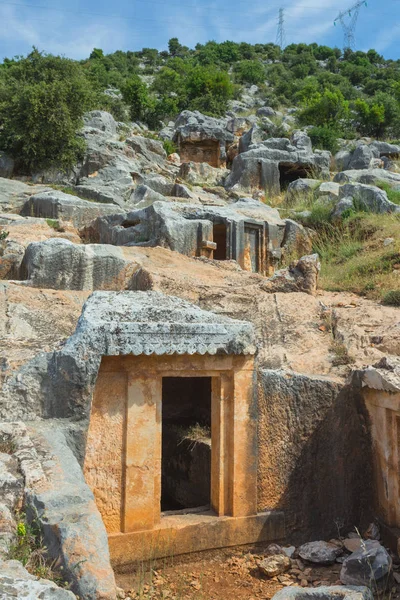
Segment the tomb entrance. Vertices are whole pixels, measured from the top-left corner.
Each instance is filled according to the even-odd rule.
[[[276,539],[276,516],[257,512],[257,415],[254,385],[254,337],[252,325],[207,312],[182,300],[157,293],[127,292],[124,311],[118,308],[113,324],[101,323],[101,331],[112,331],[106,345],[107,351],[102,357],[92,398],[84,466],[85,479],[91,488],[108,533],[112,563],[117,567],[146,559]]]

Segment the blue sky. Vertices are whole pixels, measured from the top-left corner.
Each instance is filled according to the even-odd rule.
[[[107,53],[117,50],[136,50],[146,47],[166,49],[169,37],[178,37],[182,44],[194,47],[197,42],[203,43],[209,40],[223,41],[227,39],[252,43],[274,42],[276,37],[278,10],[282,6],[285,10],[286,43],[310,42],[342,47],[343,35],[340,25],[334,27],[333,22],[339,11],[353,5],[353,0],[228,0],[131,0],[84,0],[24,0],[6,1],[0,0],[0,59],[29,52],[33,44],[43,51],[60,54],[77,59],[88,57],[93,47],[100,47]],[[387,58],[400,59],[400,0],[368,0],[367,7],[363,6],[360,11],[356,33],[357,49],[366,50],[373,47]]]

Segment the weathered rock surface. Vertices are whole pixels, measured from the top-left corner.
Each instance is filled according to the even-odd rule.
[[[400,207],[389,200],[387,196],[386,192],[376,187],[357,183],[349,184],[342,185],[339,192],[339,199],[348,198],[353,198],[354,206],[370,212],[379,213],[396,213],[400,212]]]
[[[19,213],[30,196],[49,189],[48,187],[40,185],[29,185],[20,181],[8,179],[0,177],[0,213]]]
[[[0,240],[0,279],[19,279],[21,276],[20,270],[26,247],[30,243],[34,241],[43,241],[50,238],[64,238],[77,243],[81,242],[76,230],[68,224],[54,228],[57,224],[45,219],[38,219],[30,217],[25,217],[6,213],[8,214],[0,214],[0,228],[9,233],[4,240]]]
[[[400,186],[400,174],[380,169],[355,170],[344,170],[336,174],[333,181],[340,184],[349,183],[361,183],[369,185],[374,185],[380,182],[386,182],[393,187]]]
[[[64,577],[70,582],[72,590],[81,598],[97,600],[116,600],[116,588],[113,570],[111,569],[106,531],[92,493],[84,479],[83,473],[61,430],[49,421],[30,425],[28,430],[37,451],[43,458],[45,481],[29,486],[26,492],[28,509],[37,519],[41,526],[50,556],[61,561]]]
[[[295,181],[290,183],[287,189],[286,194],[286,201],[289,205],[294,203],[300,198],[305,200],[312,199],[316,191],[320,185],[320,181],[315,179],[307,178],[300,178]]]
[[[392,572],[392,560],[384,547],[375,541],[368,540],[362,543],[361,549],[351,554],[343,563],[340,574],[340,580],[346,585],[364,585],[370,588],[374,593],[384,591],[390,589],[390,580]]]
[[[111,136],[116,134],[117,130],[117,124],[111,114],[105,111],[95,110],[89,112],[84,115],[84,122],[87,127],[91,127],[97,129],[110,135]]]
[[[351,170],[352,169],[368,169],[370,165],[373,158],[379,158],[379,153],[374,147],[366,145],[359,145],[355,150],[352,155],[347,168]]]
[[[194,185],[205,184],[216,186],[222,185],[225,178],[229,172],[227,169],[223,169],[211,167],[208,163],[202,163],[188,162],[182,164],[179,172],[179,176],[190,184]]]
[[[91,202],[59,191],[52,190],[31,196],[22,209],[20,213],[24,216],[40,217],[64,221],[71,221],[77,227],[81,227],[87,224],[98,216],[119,213],[118,209],[115,205]]]
[[[268,557],[259,562],[258,566],[261,573],[268,578],[271,578],[280,575],[285,572],[288,571],[291,566],[290,558],[282,554],[276,554]]]
[[[329,177],[330,160],[331,156],[329,152],[323,151],[312,152],[310,139],[302,132],[294,132],[291,139],[283,138],[272,138],[257,144],[251,145],[247,151],[240,154],[233,161],[231,174],[226,179],[225,186],[229,189],[248,191],[255,189],[267,189],[269,193],[279,193],[281,189],[281,178],[280,165],[287,171],[292,170],[291,178],[295,179],[292,172],[297,170],[298,178],[304,178],[311,170],[317,172],[323,179]]]
[[[50,289],[67,290],[116,290],[131,289],[133,273],[139,268],[133,257],[129,260],[129,250],[109,245],[77,245],[63,239],[51,239],[44,242],[36,242],[29,245],[26,251],[21,267],[22,278],[26,279],[28,285]]]
[[[315,588],[286,587],[278,592],[273,596],[273,600],[373,600],[373,595],[369,589],[365,587],[347,586],[319,586]]]
[[[266,284],[262,286],[264,290],[274,292],[304,292],[312,295],[316,293],[320,265],[318,255],[303,256],[299,261],[288,268],[276,272],[273,276],[266,280]]]
[[[175,123],[175,129],[174,140],[178,145],[182,161],[187,161],[186,155],[190,158],[185,149],[185,144],[197,144],[200,142],[214,142],[218,143],[219,162],[223,165],[226,161],[226,146],[234,142],[234,134],[227,129],[227,121],[223,119],[218,119],[204,115],[197,111],[192,112],[185,109],[178,117]]]
[[[15,560],[4,561],[0,559],[0,596],[2,600],[10,600],[21,599],[32,600],[36,599],[43,600],[75,600],[76,596],[70,591],[60,588],[53,582],[33,576],[23,567],[21,563]]]
[[[303,544],[298,550],[299,556],[303,559],[316,564],[320,564],[324,565],[333,564],[338,556],[343,553],[342,549],[334,544],[323,541],[316,541]]]
[[[20,472],[18,462],[16,458],[10,454],[0,452],[0,503],[4,504],[12,511],[22,506],[24,482]]]

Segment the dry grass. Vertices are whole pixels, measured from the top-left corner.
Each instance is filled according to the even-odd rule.
[[[396,303],[389,300],[396,300],[400,292],[400,215],[375,215],[362,213],[353,215],[341,225],[333,226],[319,233],[314,245],[314,250],[319,253],[322,265],[320,279],[320,287],[327,290],[353,292],[377,300],[384,300],[388,303]],[[387,246],[383,246],[386,238],[393,238],[394,242]]]

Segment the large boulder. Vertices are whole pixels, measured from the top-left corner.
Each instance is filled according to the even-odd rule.
[[[278,554],[267,557],[258,563],[259,571],[268,578],[276,577],[289,570],[291,566],[291,562],[289,557],[283,554]]]
[[[149,206],[155,202],[160,201],[165,201],[166,199],[163,195],[159,193],[147,185],[141,184],[140,183],[130,196],[130,198],[126,204],[126,208],[143,208]]]
[[[134,136],[126,140],[126,144],[134,150],[138,154],[145,158],[148,162],[162,166],[166,160],[167,156],[161,141],[150,138],[139,136]]]
[[[25,599],[27,600],[36,598],[42,600],[76,600],[76,596],[72,592],[57,586],[54,582],[34,576],[27,571],[19,561],[13,560],[4,561],[0,559],[0,596],[2,600],[8,600]]]
[[[253,144],[257,144],[261,142],[265,139],[266,135],[264,131],[255,123],[247,132],[242,135],[239,141],[239,153],[247,152]]]
[[[392,572],[392,560],[385,548],[377,541],[367,540],[361,544],[361,548],[347,557],[343,563],[340,574],[340,579],[344,585],[364,585],[369,587],[374,593],[383,592],[390,589],[390,579]]]
[[[342,186],[339,192],[339,199],[352,197],[355,207],[369,212],[380,213],[400,213],[400,207],[388,199],[386,192],[377,187],[373,186],[355,183],[350,185],[350,183]]]
[[[290,183],[287,189],[286,194],[285,200],[288,205],[293,205],[299,200],[311,200],[314,196],[315,193],[321,182],[318,180],[309,178],[300,178]]]
[[[379,141],[375,141],[370,144],[370,147],[374,149],[379,157],[399,158],[400,154],[400,145],[391,144],[387,142]]]
[[[42,531],[48,555],[62,567],[65,579],[70,583],[72,591],[82,599],[99,600],[116,600],[116,587],[114,575],[110,562],[107,533],[98,509],[92,492],[86,483],[80,464],[72,451],[62,430],[51,422],[45,421],[31,424],[28,430],[37,454],[41,457],[45,480],[26,486],[26,501],[28,518],[35,518]]]
[[[91,127],[99,130],[112,136],[116,134],[117,130],[117,124],[112,115],[105,111],[98,110],[94,110],[89,112],[84,115],[84,122],[87,127]]]
[[[22,216],[31,216],[64,221],[71,221],[75,227],[81,227],[87,224],[99,216],[118,213],[123,211],[119,207],[113,204],[107,204],[91,202],[72,195],[67,194],[60,191],[52,190],[31,196],[26,202],[21,212]]]
[[[335,167],[337,171],[344,171],[348,169],[352,156],[352,152],[348,150],[342,150],[338,152],[337,152],[334,157],[334,161]]]
[[[311,142],[308,136],[301,131],[295,131],[290,141],[286,138],[271,138],[257,144],[253,144],[247,151],[240,154],[233,161],[231,173],[226,179],[225,186],[229,189],[236,189],[244,191],[253,191],[257,189],[266,190],[273,195],[281,192],[281,187],[298,178],[306,177],[308,173],[313,172],[325,179],[329,176],[331,153],[324,151],[311,152],[310,147]]]
[[[379,155],[373,147],[366,145],[359,145],[353,153],[347,168],[351,170],[352,169],[368,169],[373,158],[377,158]]]
[[[0,177],[0,213],[10,213],[19,214],[26,201],[30,196],[49,189],[48,187],[41,185],[29,185],[23,182]]]
[[[343,552],[342,548],[334,544],[323,541],[314,541],[302,545],[298,550],[299,556],[303,559],[316,564],[325,565],[333,564],[338,556],[340,556]]]
[[[262,116],[269,117],[277,115],[276,114],[276,112],[273,108],[266,106],[262,107],[261,107],[256,111],[257,116]]]
[[[400,173],[396,173],[377,168],[372,169],[358,170],[347,170],[337,173],[334,178],[334,182],[341,184],[345,183],[356,182],[370,185],[374,185],[380,182],[386,182],[392,186],[400,186]]]
[[[373,595],[369,589],[365,587],[346,586],[320,586],[315,588],[285,587],[274,595],[272,600],[373,600]]]
[[[305,256],[291,266],[287,268],[276,271],[274,275],[267,279],[261,288],[270,293],[278,293],[303,292],[312,295],[316,294],[320,265],[318,255]],[[314,543],[319,545],[319,542]]]
[[[129,289],[133,274],[138,267],[135,261],[125,258],[123,249],[114,246],[97,244],[93,245],[79,245],[71,243],[67,240],[54,238],[43,242],[32,243],[27,247],[21,268],[22,276],[26,278],[28,284],[35,287],[63,290],[118,290]]]

